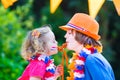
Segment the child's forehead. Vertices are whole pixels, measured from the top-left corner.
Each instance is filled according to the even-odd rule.
[[[46,38],[50,40],[53,39],[55,39],[55,36],[53,32],[51,31],[50,31],[46,34]]]

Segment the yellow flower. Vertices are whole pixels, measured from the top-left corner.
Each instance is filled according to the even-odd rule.
[[[73,53],[73,55],[72,59],[75,60],[78,58],[78,57],[77,53]]]
[[[93,47],[91,45],[87,45],[84,47],[88,48]]]
[[[69,73],[71,77],[74,77],[74,74],[71,70]]]
[[[68,65],[68,69],[73,70],[75,69],[75,63],[73,62]]]
[[[104,47],[100,46],[102,47],[96,47],[98,46],[94,47],[97,49],[100,54],[102,52],[102,48]]]
[[[95,46],[94,49],[95,47],[100,54],[102,51],[103,46],[99,47],[101,46]],[[84,47],[88,48],[93,47],[91,45],[87,45]]]
[[[74,78],[72,77],[67,77],[67,80],[74,80]]]

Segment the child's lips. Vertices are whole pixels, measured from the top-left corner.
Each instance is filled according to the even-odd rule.
[[[66,45],[67,44],[70,42],[66,41]]]
[[[58,47],[55,46],[51,47],[52,52],[53,50],[57,50],[57,48]]]
[[[52,48],[58,48],[54,46],[53,46]]]

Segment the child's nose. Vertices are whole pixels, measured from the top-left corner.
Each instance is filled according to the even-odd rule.
[[[64,37],[67,38],[67,32]]]
[[[57,40],[56,43],[57,44],[58,44]]]

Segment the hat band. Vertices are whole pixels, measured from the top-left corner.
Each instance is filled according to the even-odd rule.
[[[79,30],[86,32],[90,32],[88,31],[83,28],[79,26],[79,27],[73,24],[69,23],[66,25],[69,26],[78,30]]]

